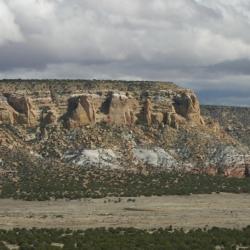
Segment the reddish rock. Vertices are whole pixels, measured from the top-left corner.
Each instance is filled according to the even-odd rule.
[[[213,166],[209,167],[205,168],[206,169],[202,172],[209,175],[214,176],[218,174],[218,169],[215,167],[211,167]]]
[[[235,177],[242,178],[246,176],[246,170],[245,165],[241,165],[239,166],[233,166],[228,168],[224,170],[224,175],[227,177]]]

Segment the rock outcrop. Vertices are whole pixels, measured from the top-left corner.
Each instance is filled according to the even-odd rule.
[[[168,108],[164,107],[158,107],[158,104],[151,101],[151,97],[143,97],[136,93],[128,92],[118,92],[102,91],[101,94],[97,92],[90,94],[84,94],[70,98],[68,101],[67,124],[67,128],[72,128],[103,122],[116,125],[127,125],[129,126],[137,124],[141,124],[149,126],[165,124],[178,129],[178,123],[190,122],[190,120],[176,113],[172,105],[170,114],[171,120],[170,122],[166,117],[168,113]],[[171,97],[167,97],[167,103],[172,101]],[[152,98],[155,98],[156,93],[152,93]]]
[[[157,125],[160,126],[161,124],[170,126],[174,128],[178,128],[180,124],[187,122],[191,122],[198,125],[204,125],[204,121],[200,114],[199,102],[193,92],[186,93],[182,91],[180,95],[178,91],[171,96],[163,97],[166,99],[159,105],[153,100],[157,98],[157,93],[147,93],[148,96],[145,98],[143,93],[103,91],[101,94],[97,92],[92,94],[83,94],[69,99],[68,104],[68,119],[67,123],[69,128],[73,128],[96,123],[97,122],[106,122],[110,124],[121,125],[126,125],[143,124],[149,126]],[[173,105],[168,103],[174,103]]]
[[[48,82],[28,82],[10,83],[0,82],[0,140],[9,147],[27,148],[29,152],[31,145],[36,154],[44,156],[44,160],[53,158],[62,163],[81,166],[87,164],[111,166],[115,161],[115,167],[133,168],[139,166],[145,167],[149,165],[155,169],[162,169],[170,171],[176,168],[200,173],[217,174],[241,177],[249,174],[249,167],[246,167],[245,155],[249,152],[237,140],[232,138],[215,122],[201,116],[199,101],[193,91],[181,88],[171,83],[146,82],[94,81],[62,81],[58,83]],[[69,151],[73,152],[71,157],[64,154]]]
[[[38,118],[34,110],[35,110],[33,106],[32,102],[30,98],[25,96],[26,95],[20,95],[9,93],[5,93],[4,95],[6,98],[7,102],[12,109],[15,110],[16,117],[16,121],[14,121],[18,124],[25,124],[29,126],[35,126],[37,123]]]
[[[84,125],[95,124],[96,118],[96,113],[94,105],[92,99],[92,97],[87,95],[83,95],[83,96],[74,97],[69,99],[68,102],[68,109],[67,120],[67,124],[68,128],[71,128],[80,127]]]
[[[0,89],[4,94],[7,101],[7,106],[2,104],[1,113],[5,120],[11,120],[11,123],[27,125],[33,127],[41,122],[41,113],[44,109],[49,110],[55,115],[59,121],[64,121],[68,128],[73,128],[105,122],[117,125],[125,125],[146,124],[149,126],[157,126],[166,125],[174,128],[178,128],[180,123],[191,122],[197,125],[205,124],[200,114],[199,102],[193,91],[180,88],[170,83],[163,83],[135,82],[131,83],[125,82],[121,82],[118,84],[114,82],[106,82],[98,81],[91,83],[83,81],[75,84],[55,85],[42,83],[34,84],[26,83],[25,89],[18,91],[18,87],[11,85]],[[14,109],[7,115],[7,109]],[[16,116],[15,120],[12,115]]]
[[[137,161],[141,162],[148,165],[158,168],[163,168],[166,170],[177,170],[179,167],[179,162],[170,154],[163,149],[161,148],[156,147],[156,148],[149,149],[137,148],[133,149],[133,153],[136,165]]]
[[[136,122],[135,110],[137,110],[139,105],[137,100],[124,94],[114,93],[113,92],[107,100],[108,106],[107,122],[110,123],[120,125],[132,125]]]
[[[14,125],[16,123],[18,114],[8,103],[6,98],[4,96],[0,96],[0,124],[5,124]]]
[[[185,118],[189,121],[196,123],[204,124],[204,121],[200,113],[200,105],[198,99],[194,93],[192,92],[182,92],[182,93],[175,96],[174,99],[174,108],[177,114],[178,114]]]
[[[147,98],[144,104],[143,112],[144,114],[147,125],[150,126],[152,123],[152,103],[150,98]]]
[[[40,137],[43,138],[47,138],[47,131],[46,129],[51,126],[56,126],[58,122],[58,118],[55,113],[55,112],[51,110],[47,110],[49,111],[42,113],[41,117],[40,126],[40,130],[41,134]]]
[[[80,96],[80,103],[83,108],[84,109],[86,113],[90,124],[94,124],[96,121],[96,113],[95,106],[93,102],[93,97],[90,95],[86,95],[84,96]]]
[[[112,149],[86,149],[84,150],[79,152],[75,152],[73,153],[68,152],[64,155],[64,159],[69,162],[73,162],[75,164],[79,166],[86,167],[92,166],[100,168],[108,168],[117,169],[121,166],[118,159],[120,158],[119,153],[115,153]]]

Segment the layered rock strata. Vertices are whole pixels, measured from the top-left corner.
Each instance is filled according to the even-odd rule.
[[[97,123],[104,122],[119,125],[124,125],[145,124],[149,126],[156,125],[168,125],[177,128],[179,123],[190,122],[199,125],[204,123],[200,113],[199,102],[195,94],[190,90],[182,89],[170,84],[154,83],[158,90],[152,89],[144,89],[143,83],[134,83],[137,88],[130,90],[128,83],[124,82],[118,88],[112,83],[103,85],[98,82],[100,88],[85,84],[79,84],[67,85],[61,94],[61,87],[54,86],[38,83],[31,90],[26,82],[27,87],[18,89],[18,85],[14,86],[17,88],[14,92],[11,86],[0,86],[0,122],[8,124],[25,125],[32,127],[36,127],[39,123],[48,124],[55,123],[55,116],[58,121],[64,121],[66,128],[74,128]],[[42,116],[50,110],[46,118]],[[119,90],[123,89],[127,91]]]
[[[158,169],[184,171],[242,177],[249,174],[249,163],[246,159],[249,150],[233,139],[214,121],[201,116],[199,101],[195,94],[192,90],[181,88],[172,83],[150,82],[94,81],[42,81],[0,82],[0,145],[11,149],[15,148],[32,152],[32,159],[37,155],[45,159],[55,159],[64,163],[75,164],[82,167],[86,165],[98,167],[102,165],[117,168],[144,168],[148,166]]]

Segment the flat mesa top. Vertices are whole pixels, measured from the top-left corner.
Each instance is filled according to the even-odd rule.
[[[140,81],[108,80],[67,80],[69,79],[61,80],[56,80],[58,79],[50,80],[45,79],[41,80],[31,80],[9,79],[0,80],[0,91],[5,91],[8,89],[13,89],[18,90],[23,89],[36,91],[43,90],[47,88],[51,88],[59,91],[62,90],[75,90],[75,89],[79,90],[83,89],[84,90],[102,90],[107,89],[112,90],[112,89],[120,91],[153,90],[159,90],[180,89],[177,85],[172,82],[148,81]]]

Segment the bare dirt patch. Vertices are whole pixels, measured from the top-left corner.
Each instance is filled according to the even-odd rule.
[[[26,201],[6,199],[0,200],[0,228],[8,229],[16,227],[29,228],[33,227],[44,228],[63,228],[82,229],[100,227],[133,227],[147,229],[172,226],[178,228],[183,227],[184,229],[209,227],[213,226],[231,228],[242,228],[250,224],[250,194],[230,194],[222,193],[220,194],[180,196],[144,197],[134,198],[136,202],[128,202],[128,198],[121,198],[119,202],[115,202],[118,198],[105,199],[88,199],[69,201],[64,200],[50,201]]]

